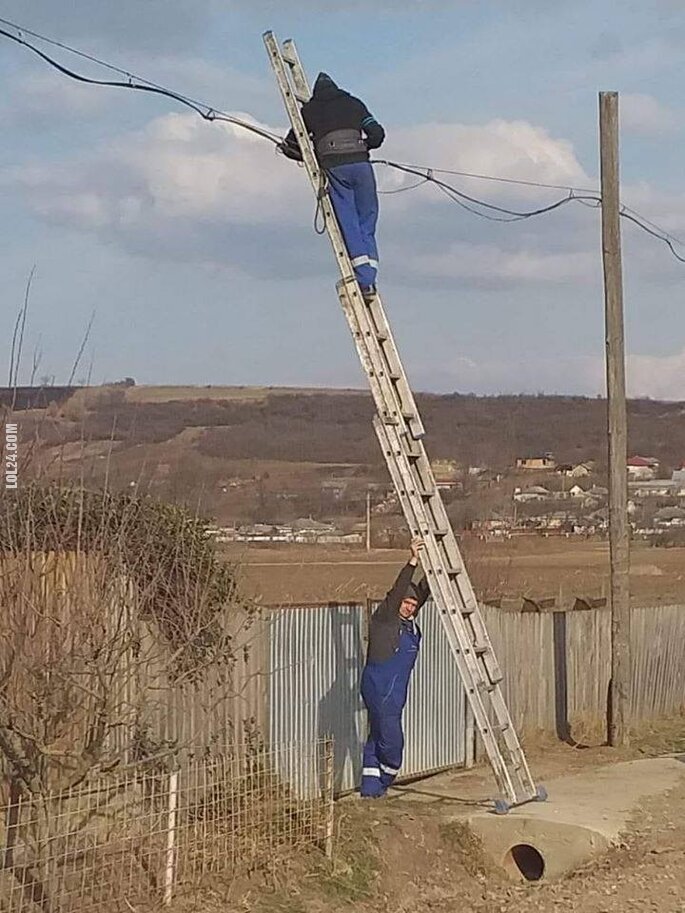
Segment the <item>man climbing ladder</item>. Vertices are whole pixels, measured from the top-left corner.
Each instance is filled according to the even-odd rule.
[[[320,73],[315,83],[312,96],[302,107],[302,117],[313,140],[318,160],[328,177],[328,192],[342,231],[355,273],[365,298],[371,300],[376,293],[376,278],[378,266],[378,251],[375,236],[378,214],[378,198],[374,172],[369,160],[368,150],[378,148],[384,141],[385,131],[368,110],[363,102],[338,87],[328,74]],[[280,147],[287,157],[301,162],[302,155],[294,130],[291,129]]]

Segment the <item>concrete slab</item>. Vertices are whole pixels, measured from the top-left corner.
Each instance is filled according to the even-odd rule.
[[[556,779],[546,784],[549,795],[548,802],[531,804],[512,809],[507,816],[496,816],[489,812],[480,812],[466,816],[472,830],[482,841],[486,853],[514,878],[521,880],[550,880],[576,868],[620,841],[630,821],[642,802],[668,792],[685,779],[685,765],[676,757],[627,762],[610,765],[571,776]],[[465,817],[462,813],[457,819],[463,822]]]

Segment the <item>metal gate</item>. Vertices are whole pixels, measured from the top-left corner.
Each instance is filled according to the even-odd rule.
[[[360,781],[362,748],[366,735],[366,715],[359,691],[366,647],[366,605],[335,605],[274,610],[269,625],[269,735],[271,744],[305,744],[327,736],[333,736],[335,748],[335,788],[338,793],[355,788]],[[465,695],[445,634],[432,602],[428,601],[418,619],[423,633],[422,646],[412,678],[404,719],[406,748],[401,777],[409,778],[449,767],[463,765],[466,760],[466,708]],[[284,775],[295,773],[283,770]]]

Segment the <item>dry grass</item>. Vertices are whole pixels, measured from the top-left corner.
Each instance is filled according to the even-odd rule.
[[[288,395],[300,395],[304,396],[317,394],[338,395],[359,394],[359,391],[346,389],[303,388],[293,387],[235,386],[162,386],[145,385],[126,388],[126,398],[127,402],[150,402],[159,403],[208,399],[215,401],[245,401],[262,402],[269,396]]]
[[[298,779],[314,783],[326,764],[327,749],[323,742],[298,746],[296,779],[283,776],[292,746],[267,751],[240,746],[234,751],[167,769],[162,765],[140,766],[66,790],[11,802],[0,810],[0,835],[5,846],[5,870],[0,880],[0,908],[5,913],[34,913],[35,906],[61,913],[110,913],[124,909],[127,903],[140,910],[157,909],[163,899],[192,898],[214,881],[231,888],[255,875],[276,883],[282,870],[296,854],[322,858],[332,806],[330,792],[311,787],[304,792]]]
[[[369,553],[357,548],[304,546],[264,547],[235,543],[222,546],[222,553],[241,563],[243,581],[247,591],[266,604],[346,602],[383,597],[408,555],[404,550],[376,549]],[[531,538],[507,543],[487,544],[472,541],[466,544],[465,559],[476,590],[482,598],[556,597],[560,603],[572,604],[576,597],[598,596],[607,594],[609,569],[608,544],[603,542]],[[651,548],[635,544],[631,554],[631,599],[634,607],[685,603],[685,550]]]

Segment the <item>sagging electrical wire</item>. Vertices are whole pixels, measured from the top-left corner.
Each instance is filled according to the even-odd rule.
[[[666,230],[635,210],[627,206],[622,206],[624,211],[631,214],[656,231],[685,249],[685,241]]]
[[[429,179],[426,177],[414,184],[389,190],[379,190],[377,191],[379,195],[393,195],[414,190],[428,183]]]
[[[0,18],[0,22],[17,30],[18,34],[13,34],[0,27],[0,35],[26,48],[64,75],[79,82],[91,85],[129,89],[167,97],[191,109],[206,121],[212,122],[216,121],[229,123],[253,133],[271,142],[277,147],[281,141],[280,136],[256,125],[219,110],[211,106],[151,82],[84,53],[46,38]],[[23,38],[23,32],[69,51],[125,76],[127,81],[95,79],[76,72],[63,65]]]
[[[511,178],[477,173],[454,170],[434,168],[428,168],[416,164],[396,163],[406,167],[410,167],[427,170],[435,174],[443,174],[463,177],[485,181],[540,188],[572,191],[577,194],[595,194],[599,192],[596,188],[581,188],[568,184],[554,184],[537,181]]]
[[[651,228],[642,220],[642,217],[637,217],[622,207],[620,214],[622,217],[636,225],[648,234],[663,242],[670,250],[673,256],[680,262],[685,263],[685,256],[680,255],[676,250],[672,241],[666,234]]]
[[[600,200],[598,196],[591,193],[578,193],[575,188],[563,188],[569,190],[569,195],[546,206],[526,211],[515,210],[500,206],[474,197],[435,176],[437,170],[433,168],[422,168],[415,166],[407,165],[387,160],[379,160],[373,159],[374,164],[382,164],[399,171],[417,176],[423,179],[421,183],[429,182],[436,186],[456,203],[468,211],[490,221],[511,222],[524,220],[553,211],[571,202],[581,201]],[[472,207],[478,207],[500,214],[495,216]]]
[[[413,190],[427,183],[432,183],[455,203],[467,211],[487,220],[506,223],[520,221],[551,212],[571,202],[576,202],[592,208],[600,208],[603,200],[596,192],[579,188],[502,178],[491,176],[409,165],[383,160],[374,160],[374,164],[382,164],[400,171],[422,177],[420,182],[397,190]],[[568,189],[568,196],[541,208],[525,211],[518,211],[499,206],[474,197],[435,177],[436,173],[461,175],[483,179],[551,189]],[[685,257],[676,250],[675,244],[685,247],[685,242],[660,227],[629,207],[621,206],[620,215],[653,237],[663,242],[678,261],[685,263]],[[502,215],[492,215],[488,212],[482,212],[475,207],[500,213]]]

